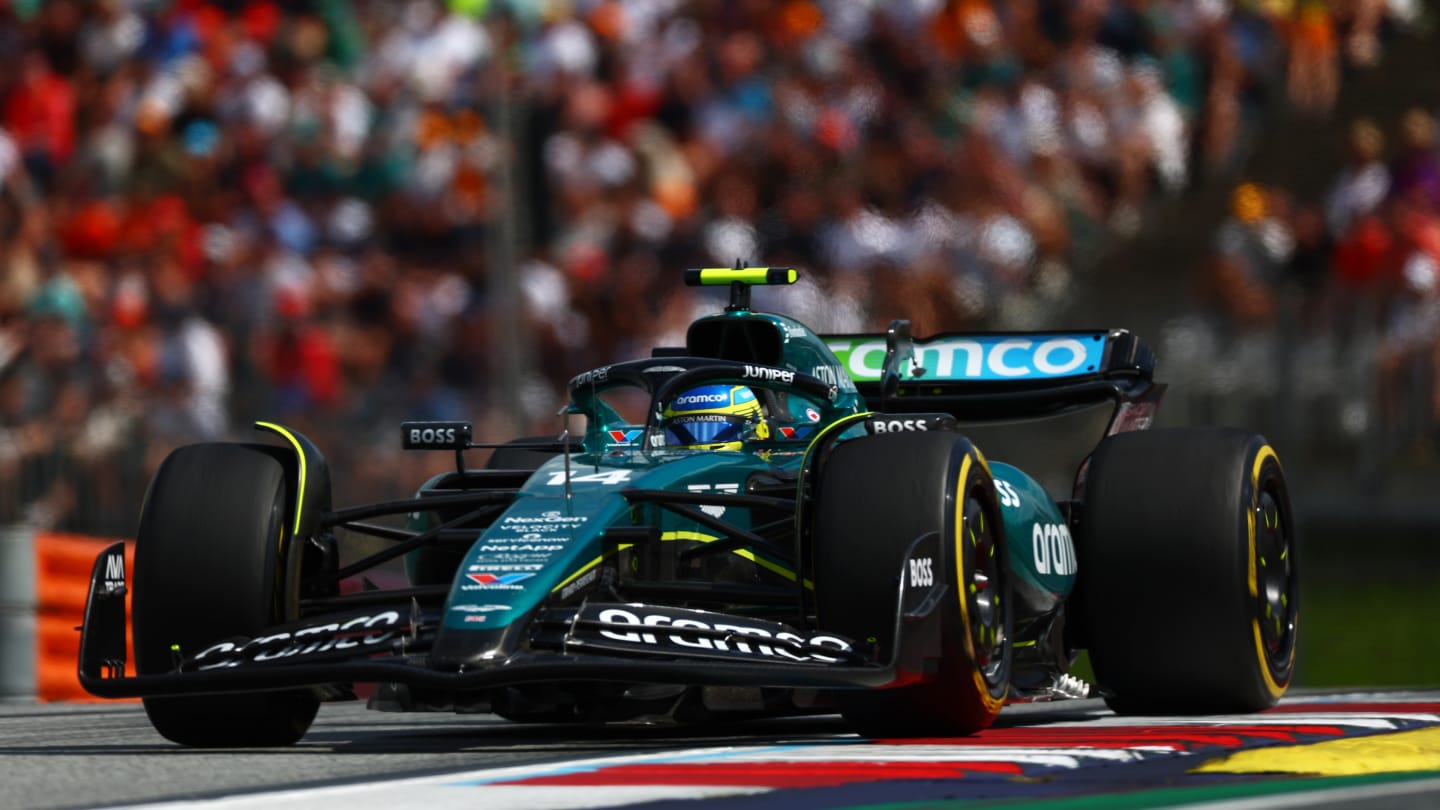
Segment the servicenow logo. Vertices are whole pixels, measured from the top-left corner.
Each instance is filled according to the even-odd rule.
[[[914,361],[925,370],[922,380],[995,380],[1053,378],[1093,373],[1101,367],[1105,347],[1104,332],[1054,335],[1003,335],[943,338],[926,342],[917,341],[914,348]],[[880,380],[886,349],[884,339],[861,339],[827,341],[828,344],[854,380],[861,381]]]

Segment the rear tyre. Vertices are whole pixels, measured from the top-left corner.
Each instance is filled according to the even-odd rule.
[[[898,433],[851,440],[837,445],[817,477],[814,514],[816,604],[821,627],[874,647],[883,662],[892,656],[900,578],[907,550],[918,536],[938,532],[940,553],[933,574],[950,585],[941,607],[942,651],[933,677],[926,682],[881,690],[839,692],[838,697],[845,718],[869,736],[967,735],[988,727],[1000,712],[1008,687],[1012,659],[1010,589],[1003,524],[994,484],[983,458],[967,439],[952,433]]]
[[[1080,588],[1092,666],[1107,703],[1118,712],[1132,714],[1238,712],[1258,711],[1274,704],[1288,687],[1293,673],[1297,618],[1296,537],[1286,484],[1278,457],[1262,436],[1230,429],[1178,429],[1118,434],[1103,441],[1093,454],[1086,482],[1078,553]]]
[[[133,601],[136,666],[140,674],[160,674],[174,669],[172,648],[191,656],[213,642],[235,636],[253,636],[266,627],[297,617],[298,580],[285,574],[298,568],[299,544],[292,542],[285,469],[276,450],[256,445],[213,443],[180,447],[164,460],[149,489],[137,533]],[[144,698],[144,707],[154,728],[165,738],[185,745],[207,747],[277,746],[293,744],[308,730],[320,703],[314,691],[303,689],[269,692]]]

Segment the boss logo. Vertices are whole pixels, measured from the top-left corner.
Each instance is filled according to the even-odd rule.
[[[932,585],[934,582],[932,558],[915,558],[908,561],[910,583],[911,587],[924,587]]]
[[[875,419],[870,422],[874,433],[886,433],[928,431],[929,427],[928,421],[923,419]]]
[[[471,425],[466,422],[402,422],[403,449],[463,448],[468,446],[471,436]]]
[[[452,444],[456,441],[456,431],[452,428],[446,429],[411,429],[409,433],[411,443],[433,444],[435,443]]]

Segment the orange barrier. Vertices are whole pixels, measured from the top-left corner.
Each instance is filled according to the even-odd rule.
[[[82,621],[92,567],[98,554],[115,540],[48,532],[36,532],[33,539],[36,563],[37,650],[36,697],[43,701],[99,701],[80,686],[77,675],[80,634],[77,629]],[[127,626],[127,674],[134,674],[133,653]],[[126,544],[127,577],[133,566],[133,541]],[[127,594],[127,614],[130,599]]]

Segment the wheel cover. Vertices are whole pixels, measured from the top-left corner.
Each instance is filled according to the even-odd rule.
[[[1273,673],[1282,674],[1288,671],[1294,648],[1295,632],[1296,583],[1294,564],[1294,538],[1291,523],[1276,493],[1277,483],[1273,476],[1263,479],[1256,507],[1255,524],[1256,529],[1255,562],[1257,592],[1255,605],[1263,650],[1267,664]]]
[[[1007,641],[1002,604],[1003,580],[1002,556],[997,548],[997,522],[993,515],[988,515],[979,488],[972,488],[966,495],[960,552],[967,563],[964,567],[967,581],[960,584],[964,589],[975,665],[988,686],[995,688],[1003,685],[1007,679],[1004,651]]]

